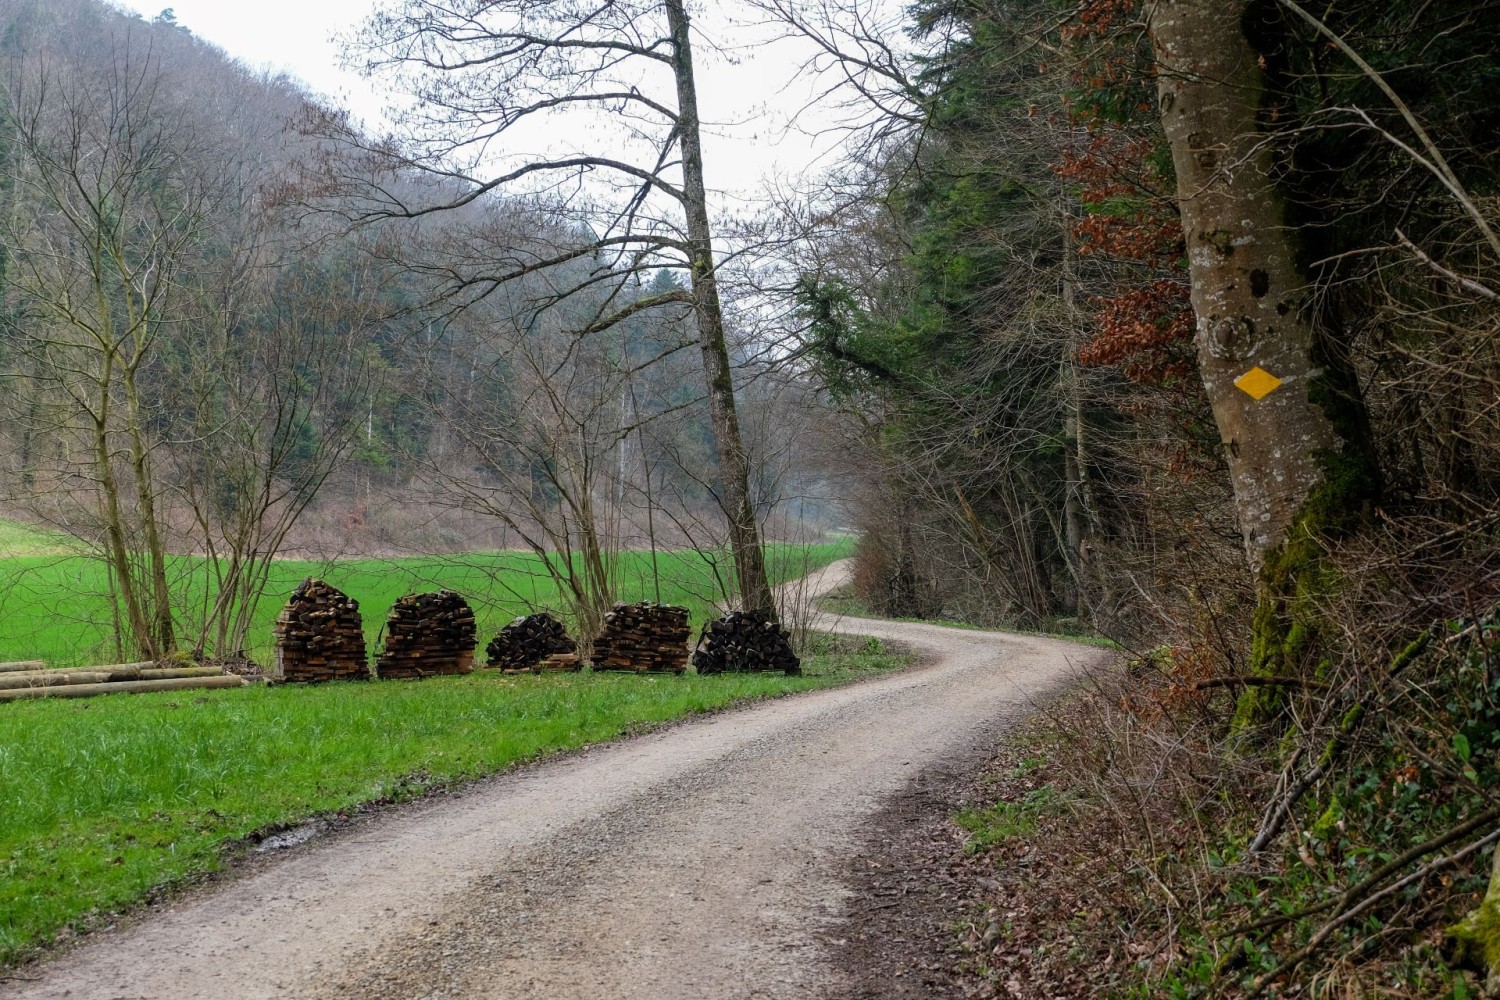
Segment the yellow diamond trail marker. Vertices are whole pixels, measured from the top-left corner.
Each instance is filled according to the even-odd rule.
[[[1234,385],[1257,401],[1265,397],[1283,384],[1282,380],[1257,365],[1248,372],[1236,379]]]

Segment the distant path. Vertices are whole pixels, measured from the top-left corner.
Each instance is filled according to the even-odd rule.
[[[582,752],[479,783],[466,793],[401,810],[294,852],[283,861],[88,942],[49,965],[21,972],[38,980],[0,985],[0,997],[243,1000],[263,998],[377,998],[381,1000],[533,997],[560,1000],[822,997],[838,986],[819,936],[837,920],[848,898],[838,876],[864,822],[924,769],[972,752],[995,736],[1024,706],[1100,654],[1065,641],[844,618],[840,630],[910,643],[929,664],[920,669],[847,687],[790,697]],[[847,566],[837,563],[808,581],[809,595],[841,582]]]

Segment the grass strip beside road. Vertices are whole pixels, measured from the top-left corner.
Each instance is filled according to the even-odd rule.
[[[894,669],[906,660],[871,640],[825,640],[823,651],[806,658],[802,675],[643,676],[593,673],[510,677],[487,671],[455,678],[112,696],[80,701],[40,701],[0,706],[0,968],[16,964],[69,928],[81,928],[222,865],[228,848],[255,836],[374,803],[412,798],[428,790],[488,775],[543,755],[605,741],[646,726],[755,699],[832,686]]]

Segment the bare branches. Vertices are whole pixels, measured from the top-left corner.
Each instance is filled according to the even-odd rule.
[[[1401,230],[1397,229],[1396,234],[1402,246],[1406,248],[1424,264],[1435,272],[1452,281],[1458,286],[1466,291],[1491,301],[1500,301],[1500,294],[1474,279],[1462,276],[1439,264],[1413,243]]]
[[[812,5],[781,0],[751,0],[750,6],[782,29],[788,39],[800,43],[810,53],[803,62],[802,75],[818,82],[803,111],[816,107],[822,114],[837,108],[845,118],[839,127],[851,134],[850,156],[873,155],[876,150],[907,142],[911,133],[924,131],[930,124],[930,96],[919,80],[920,57],[945,48],[946,39],[929,40],[924,50],[914,38],[904,11],[882,0],[820,0]]]
[[[1471,198],[1441,151],[1406,103],[1380,74],[1351,46],[1322,21],[1310,13],[1295,0],[1277,0],[1285,7],[1310,25],[1333,44],[1371,80],[1391,102],[1411,129],[1426,153],[1426,158],[1383,130],[1379,131],[1437,176],[1464,208],[1496,254],[1500,258],[1500,238]],[[1373,128],[1378,128],[1362,110],[1354,109]]]

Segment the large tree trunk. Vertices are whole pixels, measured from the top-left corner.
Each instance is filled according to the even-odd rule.
[[[699,119],[688,17],[682,0],[666,0],[665,5],[674,45],[674,66],[678,96],[678,131],[683,153],[684,193],[691,261],[691,281],[712,422],[720,468],[722,495],[736,572],[739,602],[744,609],[775,613],[774,599],[767,577],[756,514],[749,493],[749,463],[739,426],[721,304],[717,287],[711,229],[707,208]]]
[[[1269,118],[1266,60],[1248,35],[1258,6],[1249,0],[1160,0],[1151,25],[1158,65],[1161,115],[1173,157],[1189,258],[1199,366],[1226,453],[1246,555],[1260,585],[1251,672],[1295,672],[1315,650],[1320,615],[1308,599],[1322,590],[1324,542],[1348,528],[1379,487],[1363,435],[1368,431],[1363,408],[1341,354],[1320,341],[1309,304],[1312,283],[1299,256],[1300,242],[1275,176],[1275,144],[1264,124]],[[1239,706],[1241,722],[1265,718],[1274,696],[1254,687]]]
[[[1152,27],[1158,63],[1162,121],[1172,150],[1189,258],[1199,366],[1226,452],[1246,554],[1253,568],[1261,569],[1270,551],[1279,547],[1324,474],[1319,452],[1337,452],[1342,446],[1331,420],[1312,395],[1318,374],[1313,355],[1314,332],[1305,306],[1309,283],[1299,261],[1297,233],[1287,225],[1285,206],[1273,176],[1273,148],[1258,119],[1265,90],[1260,55],[1247,40],[1242,22],[1251,4],[1246,0],[1166,0],[1158,5]],[[1282,383],[1258,400],[1235,383],[1258,366]]]

